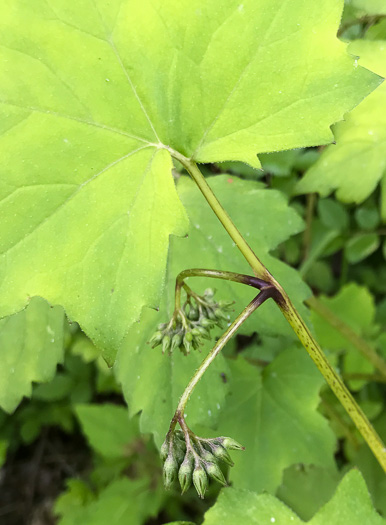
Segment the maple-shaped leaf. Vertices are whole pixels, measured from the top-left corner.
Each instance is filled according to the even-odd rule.
[[[318,160],[308,171],[298,184],[296,189],[297,193],[317,192],[324,196],[335,190],[337,198],[344,202],[362,202],[371,194],[381,179],[386,169],[386,87],[384,83],[358,107],[348,114],[345,121],[337,124],[334,128],[334,132],[336,139],[336,145],[331,145],[326,148]],[[349,52],[360,57],[360,63],[381,75],[386,75],[386,43],[382,41],[367,41],[361,40],[350,43]]]
[[[217,433],[221,435],[230,435],[245,446],[245,450],[238,458],[230,474],[231,481],[238,487],[259,491],[266,490],[273,493],[280,484],[284,469],[295,463],[322,465],[330,469],[334,469],[334,458],[335,438],[325,419],[317,411],[319,400],[319,391],[324,380],[302,348],[291,347],[286,349],[261,371],[241,358],[229,363],[231,372],[230,391],[225,409],[222,413]]]
[[[346,53],[346,46],[335,37],[344,2],[327,0],[322,5],[306,0],[227,0],[220,3],[215,0],[111,0],[80,0],[74,3],[63,0],[15,0],[0,7],[0,84],[2,173],[0,187],[1,246],[0,315],[9,315],[23,308],[29,296],[40,295],[54,304],[61,303],[69,314],[104,352],[105,358],[111,363],[131,323],[138,319],[143,305],[156,306],[160,296],[170,233],[181,235],[186,231],[186,217],[175,190],[171,174],[172,149],[199,162],[238,160],[259,166],[256,153],[331,142],[330,126],[380,83],[376,75],[355,66],[354,59]]]
[[[305,523],[286,505],[270,494],[258,494],[245,490],[227,488],[222,491],[215,505],[205,514],[204,525],[233,525],[237,523],[244,523],[250,525],[274,524],[279,525],[301,525]],[[384,525],[386,521],[375,511],[365,483],[359,471],[351,470],[345,475],[332,498],[325,506],[321,508],[311,520],[306,522],[310,525]]]

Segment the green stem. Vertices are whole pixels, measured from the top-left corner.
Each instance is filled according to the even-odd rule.
[[[186,405],[194,389],[210,365],[220,352],[225,345],[249,316],[266,300],[272,296],[271,290],[265,289],[259,293],[241,313],[218,340],[215,345],[202,362],[191,379],[181,397],[176,410],[176,414],[172,421],[176,421],[184,418],[184,413]]]
[[[318,314],[326,320],[330,325],[341,333],[345,339],[358,349],[361,354],[376,367],[385,379],[386,377],[386,363],[380,355],[363,339],[356,333],[343,321],[338,317],[325,305],[314,296],[306,301],[306,304]]]
[[[380,438],[361,409],[358,405],[340,377],[331,366],[323,352],[315,340],[296,309],[283,289],[258,258],[245,240],[223,208],[204,178],[195,162],[168,147],[171,154],[180,161],[196,183],[203,195],[214,212],[251,267],[257,277],[270,283],[275,287],[280,297],[276,301],[283,314],[320,371],[328,384],[344,407],[378,460],[384,471],[386,472],[386,449]]]

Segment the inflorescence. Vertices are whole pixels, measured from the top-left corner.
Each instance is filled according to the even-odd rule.
[[[215,290],[209,289],[205,290],[203,297],[195,293],[190,288],[186,287],[187,291],[187,298],[181,309],[176,309],[169,323],[163,323],[159,325],[157,330],[153,335],[149,341],[153,348],[162,344],[162,353],[168,352],[170,356],[174,350],[179,348],[182,353],[186,355],[203,344],[203,339],[210,339],[210,330],[216,326],[223,327],[223,322],[229,322],[228,312],[233,303],[228,301],[222,301],[216,302],[213,298]]]
[[[220,461],[230,466],[234,464],[227,450],[245,450],[240,444],[231,438],[227,437],[218,437],[210,439],[202,438],[198,437],[188,429],[186,433],[179,430],[174,430],[169,432],[161,448],[161,457],[164,462],[163,473],[165,488],[170,489],[178,478],[183,495],[192,484],[192,482],[199,496],[203,498],[208,486],[210,477],[226,487],[227,483],[223,473],[219,465]]]

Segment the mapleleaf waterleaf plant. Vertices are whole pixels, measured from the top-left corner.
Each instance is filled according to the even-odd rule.
[[[174,317],[158,328],[150,344],[161,344],[165,354],[179,349],[189,355],[214,326],[228,320],[230,304],[215,300],[211,291],[199,296],[186,285],[185,278],[202,275],[244,283],[260,290],[257,296],[228,327],[198,369],[181,398],[162,449],[166,487],[178,477],[183,493],[192,482],[203,498],[209,477],[226,484],[218,460],[231,464],[227,449],[242,448],[231,437],[199,438],[187,427],[183,410],[197,382],[236,330],[266,300],[273,299],[386,471],[386,451],[384,445],[325,356],[283,288],[268,271],[227,214],[200,171],[198,163],[239,160],[259,169],[258,153],[325,144],[334,141],[330,127],[381,83],[380,77],[363,68],[336,37],[344,0],[326,0],[322,6],[306,0],[223,0],[140,0],[80,0],[73,5],[65,0],[14,1],[0,10],[0,102],[2,114],[1,240],[0,315],[5,317],[21,310],[34,295],[63,306],[68,314],[103,351],[106,361],[112,365],[130,326],[139,319],[144,306],[157,307],[162,290],[170,234],[185,236],[188,221],[172,178],[172,159],[180,161],[251,268],[251,276],[213,270],[190,270],[177,277]],[[181,288],[185,288],[186,302],[181,305]],[[257,210],[252,222],[264,221]]]

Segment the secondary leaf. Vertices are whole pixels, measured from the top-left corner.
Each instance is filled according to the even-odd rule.
[[[127,410],[125,407],[111,404],[96,405],[86,404],[76,406],[75,411],[77,416],[80,421],[84,434],[86,435],[91,447],[103,456],[107,458],[119,458],[128,454],[127,446],[130,442],[137,434],[136,426],[136,421],[129,421]]]
[[[335,440],[326,420],[316,411],[319,400],[319,390],[323,382],[322,377],[302,348],[293,347],[287,349],[262,371],[240,359],[232,363],[231,394],[228,398],[226,408],[222,414],[218,434],[230,435],[245,446],[245,451],[239,455],[231,472],[231,478],[237,487],[252,489],[258,491],[267,490],[272,492],[280,485],[283,469],[294,463],[310,463],[332,468]]]
[[[335,326],[313,310],[311,312],[311,318],[316,334],[318,340],[322,346],[330,350],[339,350],[344,352],[343,363],[344,371],[349,373],[352,372],[371,373],[373,370],[373,366],[358,350],[355,345],[346,338],[343,332],[338,329],[342,322],[347,325],[357,334],[364,337],[370,330],[374,322],[375,314],[375,309],[374,300],[367,288],[351,283],[341,289],[339,293],[333,297],[320,297],[319,301],[329,309],[335,317]],[[355,381],[351,384],[357,387],[362,385],[362,382]]]
[[[252,492],[229,488],[221,491],[220,495],[215,505],[205,514],[204,525],[233,525],[237,523],[244,523],[250,525],[274,524],[279,525],[300,525],[305,523],[295,513],[274,497],[268,494],[258,495]],[[332,499],[307,523],[311,525],[324,525],[328,524],[343,525],[384,525],[386,521],[375,511],[363,479],[358,471],[352,470],[344,477]]]
[[[259,166],[255,153],[325,143],[332,139],[330,126],[377,85],[377,77],[357,67],[336,37],[342,5],[334,0],[326,0],[322,8],[305,0],[255,0],[218,2],[214,0],[150,1],[114,0],[110,2],[82,0],[72,4],[65,0],[14,1],[3,6],[0,11],[2,136],[1,219],[1,315],[13,314],[24,306],[28,296],[39,295],[64,306],[69,316],[105,351],[105,356],[111,363],[129,325],[137,320],[144,305],[158,305],[170,232],[181,235],[186,231],[186,219],[171,178],[169,153],[157,149],[170,147],[201,162],[239,160]]]
[[[48,382],[54,377],[57,364],[63,361],[63,343],[64,313],[61,307],[50,307],[48,303],[40,298],[33,298],[25,310],[4,319],[0,320],[0,357],[1,361],[0,374],[0,405],[6,412],[13,412],[24,396],[30,397],[32,392],[32,382]]]
[[[336,189],[336,197],[343,202],[361,202],[369,196],[381,179],[386,167],[385,145],[386,141],[386,85],[384,84],[373,93],[357,108],[347,115],[345,122],[338,123],[334,128],[334,132],[336,139],[336,145],[332,145],[325,149],[319,159],[310,169],[298,184],[296,189],[297,193],[319,192],[323,197]],[[360,63],[381,75],[386,75],[386,46],[384,41],[363,41],[359,40],[350,44],[349,52],[360,57]]]
[[[141,525],[148,518],[157,514],[159,506],[162,500],[162,493],[149,488],[149,479],[131,480],[124,477],[113,482],[105,489],[100,492],[96,500],[92,501],[89,494],[79,496],[79,488],[70,484],[70,490],[72,494],[61,496],[57,509],[61,516],[58,525],[104,525],[108,523],[112,525]],[[81,489],[83,493],[86,489]],[[67,500],[63,499],[67,495]]]

